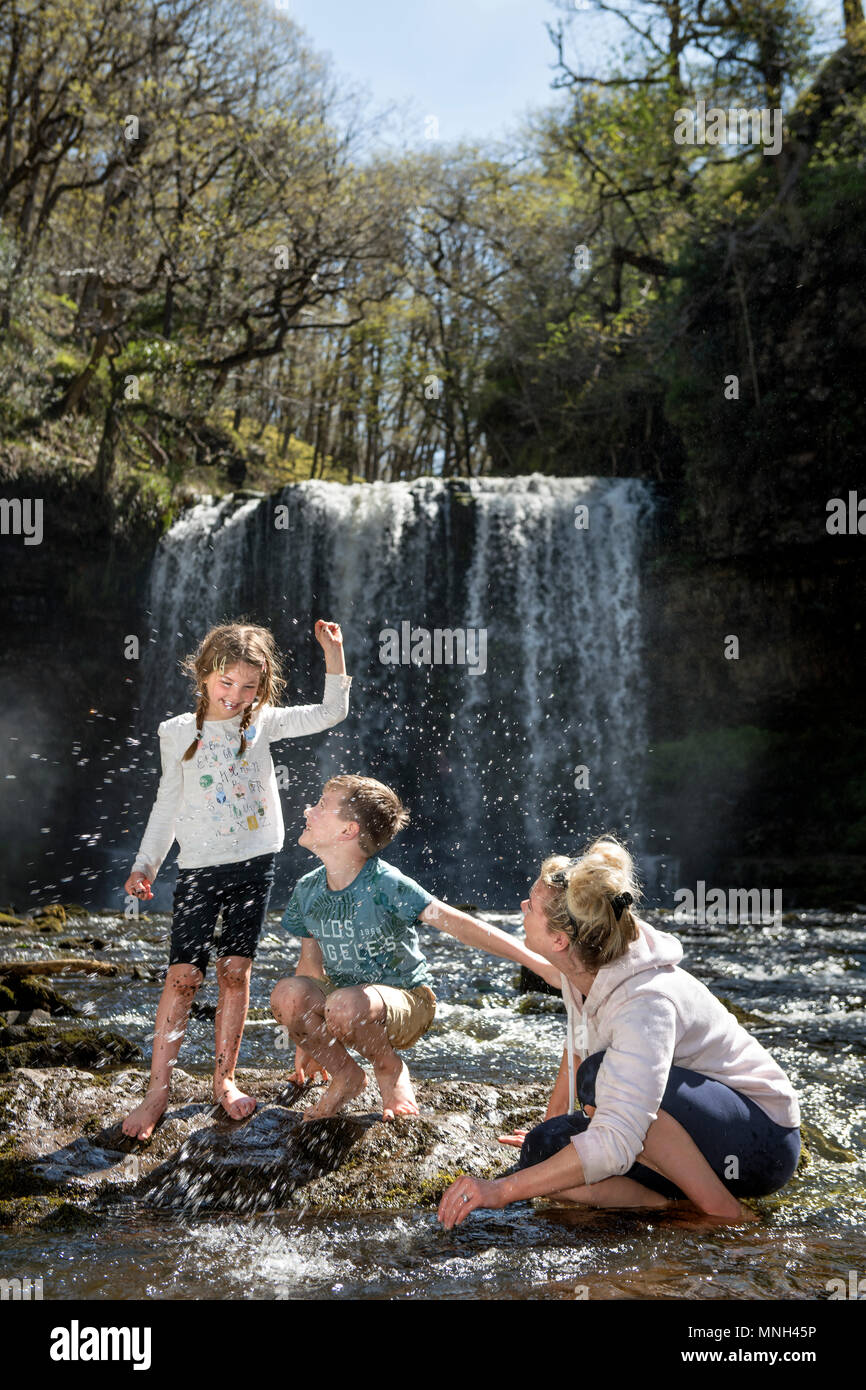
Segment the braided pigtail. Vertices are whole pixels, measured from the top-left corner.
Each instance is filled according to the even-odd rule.
[[[249,704],[244,710],[239,730],[241,737],[240,745],[238,750],[237,757],[242,758],[247,747],[247,743],[244,732],[249,725],[252,717],[253,709],[253,705]]]
[[[183,756],[182,761],[190,760],[196,753],[203,735],[203,724],[208,705],[208,697],[206,691],[202,690],[199,694],[196,709],[196,734],[194,739]]]

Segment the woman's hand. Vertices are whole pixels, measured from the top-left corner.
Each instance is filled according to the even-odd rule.
[[[295,1065],[294,1070],[289,1076],[289,1081],[294,1081],[300,1085],[304,1085],[308,1080],[312,1083],[318,1075],[323,1082],[329,1082],[331,1078],[326,1069],[301,1047],[297,1045],[295,1056]]]
[[[445,1228],[449,1229],[461,1223],[469,1213],[477,1208],[500,1209],[507,1205],[501,1184],[497,1181],[484,1181],[466,1176],[460,1178],[447,1189],[443,1195],[438,1210],[438,1218]]]
[[[516,1130],[510,1135],[498,1136],[496,1141],[501,1144],[521,1148],[528,1131],[522,1130]]]

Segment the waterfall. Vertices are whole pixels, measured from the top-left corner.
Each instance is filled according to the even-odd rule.
[[[353,681],[349,719],[326,735],[275,745],[272,755],[283,771],[286,853],[282,857],[289,881],[313,864],[294,844],[303,805],[336,770],[363,772],[393,785],[412,811],[412,823],[385,855],[437,893],[491,907],[515,905],[547,852],[576,852],[590,833],[612,828],[639,845],[639,791],[645,740],[640,561],[653,510],[651,486],[635,479],[532,477],[343,485],[310,480],[266,498],[205,500],[184,514],[162,541],[154,562],[147,605],[152,626],[142,665],[143,734],[193,703],[177,664],[213,624],[243,617],[270,627],[287,658],[286,704],[320,699],[323,664],[311,628],[319,616],[340,622]],[[429,661],[421,639],[437,630],[464,633],[469,641],[466,664]],[[415,660],[391,664],[382,659],[388,629],[417,643]],[[481,633],[486,641],[486,671],[479,655]]]

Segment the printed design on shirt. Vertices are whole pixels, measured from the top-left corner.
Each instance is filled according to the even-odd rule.
[[[357,974],[363,977],[378,975],[391,964],[395,948],[398,944],[396,937],[406,931],[405,924],[393,922],[381,921],[372,924],[357,920],[357,900],[353,894],[345,894],[335,899],[332,894],[323,895],[310,905],[310,913],[315,923],[312,929],[321,949],[326,969],[329,974]],[[388,908],[391,919],[390,906],[386,900],[382,904]]]
[[[213,832],[220,838],[230,838],[247,832],[273,828],[273,812],[266,795],[267,770],[260,758],[247,756],[251,750],[247,748],[242,759],[237,756],[239,733],[234,729],[230,735],[222,733],[205,733],[195,759],[198,785],[201,790]],[[267,757],[267,744],[262,746],[262,759]],[[253,730],[247,729],[246,734],[248,744]]]

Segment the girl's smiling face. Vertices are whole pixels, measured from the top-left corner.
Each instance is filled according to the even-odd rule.
[[[255,699],[261,679],[261,672],[258,667],[242,662],[226,668],[225,672],[212,671],[203,682],[208,699],[208,707],[205,718],[211,721],[218,721],[232,718]]]

